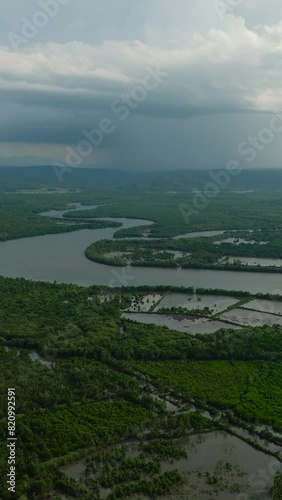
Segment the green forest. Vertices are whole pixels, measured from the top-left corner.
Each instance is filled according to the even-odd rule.
[[[279,193],[259,192],[249,193],[247,197],[235,192],[221,193],[214,199],[210,199],[208,210],[203,210],[189,218],[189,223],[185,216],[185,210],[193,209],[194,195],[192,191],[171,193],[132,193],[128,190],[97,190],[93,187],[81,190],[59,190],[57,185],[57,189],[42,191],[34,190],[34,194],[25,194],[22,190],[1,192],[0,209],[0,240],[5,241],[10,239],[75,230],[85,227],[99,228],[98,221],[84,221],[78,220],[83,218],[116,217],[124,217],[148,220],[153,222],[152,228],[145,227],[149,236],[156,238],[171,238],[175,236],[195,231],[223,230],[227,231],[263,230],[269,233],[281,230],[282,202]],[[99,205],[94,211],[77,211],[69,212],[65,217],[66,221],[45,218],[38,215],[49,210],[65,210],[70,209],[70,203],[80,203],[84,205]],[[118,230],[115,236],[119,238],[144,235],[143,227]]]
[[[266,272],[281,272],[281,268],[270,263],[265,267],[258,264],[245,265],[240,259],[246,257],[282,259],[282,230],[269,230],[225,232],[221,235],[207,237],[201,236],[177,239],[141,240],[101,240],[94,243],[85,250],[86,257],[90,260],[108,265],[123,266],[130,264],[134,266],[140,266],[169,267],[173,268],[180,267],[184,268]],[[233,262],[228,261],[230,257],[234,257]],[[116,236],[121,232],[117,231]]]
[[[123,313],[133,302],[138,305],[147,293],[173,293],[223,295],[237,298],[240,305],[255,298],[281,301],[281,297],[260,294],[253,296],[247,292],[212,290],[163,286],[110,288],[103,286],[82,287],[72,284],[47,283],[0,277],[0,477],[1,499],[38,500],[75,498],[85,500],[132,498],[142,494],[146,498],[174,497],[197,483],[199,493],[215,499],[220,493],[245,494],[243,472],[227,462],[215,464],[214,470],[205,473],[191,472],[184,474],[179,465],[184,461],[188,468],[192,466],[190,444],[183,446],[183,439],[220,433],[236,436],[236,427],[249,433],[239,437],[256,450],[281,461],[282,433],[282,327],[278,325],[229,329],[228,324],[214,333],[190,335],[152,324],[137,323],[124,318]],[[0,241],[64,232],[111,227],[116,230],[113,240],[96,242],[84,250],[90,260],[117,266],[127,265],[247,270],[240,260],[244,257],[282,258],[282,201],[279,193],[255,190],[247,196],[234,192],[224,192],[210,202],[209,209],[200,212],[187,223],[183,210],[193,207],[193,186],[185,192],[176,187],[172,192],[166,181],[145,191],[130,190],[119,184],[112,190],[85,183],[78,186],[44,188],[44,182],[31,194],[24,193],[25,183],[7,180],[0,182]],[[16,399],[16,494],[7,491],[7,390],[15,387]],[[97,220],[104,217],[137,218],[153,223],[125,230],[116,222]],[[223,230],[223,235],[175,239],[174,237],[195,231]],[[282,498],[282,476],[277,474],[269,492],[270,499]],[[42,213],[50,210],[69,211],[60,219],[43,217]],[[73,477],[68,470],[77,463],[82,470],[79,477]],[[248,270],[279,272],[279,268],[254,266]],[[98,205],[94,210],[75,210],[75,202],[86,206]],[[189,315],[184,308],[174,307],[176,315]],[[226,257],[235,257],[235,263],[221,260]],[[142,236],[142,241],[124,239]],[[206,307],[203,314],[210,316],[212,312]],[[223,241],[230,238],[235,239],[235,244]],[[189,314],[200,315],[196,309]]]
[[[7,492],[4,480],[7,468],[7,387],[16,387],[17,483],[17,498],[28,499],[60,498],[63,493],[67,498],[98,499],[102,487],[108,487],[111,491],[107,498],[128,498],[135,493],[142,493],[153,499],[179,488],[186,479],[177,471],[177,462],[186,455],[183,449],[174,446],[171,440],[184,435],[221,429],[227,430],[234,421],[252,429],[256,424],[267,424],[277,431],[282,431],[281,408],[282,366],[282,330],[279,326],[243,329],[238,331],[222,330],[214,334],[190,336],[161,327],[133,323],[122,318],[122,311],[131,299],[132,292],[96,287],[87,288],[71,285],[34,282],[17,279],[0,278],[1,372],[0,381],[1,489],[3,499],[16,498]],[[82,458],[88,461],[82,481],[78,482],[64,474],[64,466]],[[198,410],[194,413],[168,413],[161,397],[168,397],[185,405],[194,404]],[[111,448],[132,439],[139,443],[141,453],[134,460],[118,448],[113,458]],[[211,421],[200,413],[207,408],[213,413],[224,412],[224,419]],[[170,472],[161,473],[159,460],[175,463]],[[278,478],[273,487],[274,499],[280,483]],[[144,291],[136,289],[134,295],[144,296]],[[270,432],[267,439],[280,441]],[[41,359],[31,357],[35,350]],[[152,394],[151,383],[155,388]],[[145,428],[147,438],[144,442]]]

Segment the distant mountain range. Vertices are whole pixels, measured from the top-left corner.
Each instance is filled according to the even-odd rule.
[[[33,189],[37,188],[46,189],[71,188],[71,189],[86,188],[97,190],[129,190],[133,192],[149,191],[154,192],[183,192],[195,189],[205,191],[212,181],[216,188],[215,177],[224,180],[223,170],[213,170],[213,178],[210,171],[202,170],[183,170],[155,172],[137,172],[100,168],[91,168],[55,169],[51,166],[32,166],[28,168],[23,167],[5,166],[0,166],[0,191],[14,191],[20,189]],[[224,187],[220,186],[220,191],[232,191],[269,190],[282,191],[282,169],[267,169],[263,170],[244,170],[239,175],[232,177],[231,181]]]
[[[41,166],[52,165],[52,164],[54,160],[40,157],[32,156],[28,156],[24,157],[17,157],[1,158],[0,156],[0,167],[4,166],[5,167],[11,166],[16,167],[20,167]]]

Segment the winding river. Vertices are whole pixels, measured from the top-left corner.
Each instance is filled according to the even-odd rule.
[[[20,277],[32,280],[71,283],[86,286],[95,284],[113,286],[169,285],[174,286],[191,286],[207,288],[218,288],[224,290],[244,290],[253,293],[278,293],[282,295],[282,274],[204,270],[134,267],[128,266],[124,268],[108,266],[92,262],[86,259],[84,253],[86,247],[95,241],[102,239],[112,239],[117,228],[107,228],[92,230],[85,229],[68,233],[64,233],[19,239],[0,243],[0,275],[13,278]],[[101,219],[121,222],[124,228],[151,225],[151,221],[120,218]],[[62,218],[65,212],[50,211],[41,215],[57,218]],[[86,208],[77,203],[76,209]]]

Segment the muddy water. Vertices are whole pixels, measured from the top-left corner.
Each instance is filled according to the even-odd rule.
[[[184,447],[188,455],[188,459],[183,459],[173,464],[162,464],[162,472],[176,468],[187,477],[188,482],[178,494],[168,495],[163,498],[168,499],[210,500],[212,497],[221,500],[246,500],[252,498],[269,499],[268,490],[272,485],[275,472],[282,469],[282,464],[272,457],[258,451],[236,437],[224,432],[215,432],[208,434],[202,434],[184,438],[179,441],[182,447]],[[227,462],[232,465],[231,472],[225,471],[223,475],[224,480],[219,482],[218,487],[221,482],[225,490],[215,494],[215,485],[208,485],[205,477],[199,477],[199,473],[214,472],[216,468],[220,468],[220,461]],[[232,491],[236,483],[240,486],[238,491]]]
[[[282,301],[274,301],[255,299],[241,306],[241,307],[246,309],[255,310],[267,313],[281,315],[282,317]]]
[[[195,294],[193,295],[176,293],[172,293],[166,295],[160,302],[156,308],[156,311],[162,308],[183,307],[190,310],[193,309],[197,309],[201,310],[207,307],[213,310],[213,314],[217,313],[224,310],[238,302],[238,299],[231,297],[222,296],[216,295],[199,295]]]
[[[271,293],[275,290],[281,289],[281,276],[274,274],[240,272],[188,269],[139,268],[128,266],[123,268],[107,266],[92,262],[86,259],[84,254],[86,247],[95,241],[103,239],[112,239],[116,229],[108,228],[109,229],[82,230],[69,233],[55,234],[8,241],[0,243],[0,275],[14,278],[19,277],[40,281],[54,281],[66,283],[73,283],[86,286],[96,284],[113,286],[134,286],[151,285],[192,286],[206,288],[216,288],[226,290],[244,290],[253,293]],[[151,225],[151,221],[141,220],[108,218],[104,220],[120,221],[124,228]],[[66,211],[51,211],[43,215],[61,219]],[[80,203],[70,209],[86,209]],[[282,290],[278,293],[282,295]]]
[[[124,313],[122,317],[139,323],[154,324],[160,326],[165,326],[172,330],[174,330],[192,335],[200,334],[213,333],[221,329],[222,328],[235,330],[241,327],[215,320],[211,320],[207,318],[189,317],[185,317],[174,315],[175,316],[161,314],[131,313]]]
[[[178,460],[171,463],[162,461],[161,466],[161,473],[177,469],[186,480],[173,494],[162,497],[166,500],[209,500],[213,499],[224,500],[247,500],[252,498],[269,500],[268,490],[272,485],[275,472],[282,469],[282,464],[272,457],[255,449],[238,438],[226,432],[213,432],[206,434],[199,434],[182,438],[176,441],[180,447],[186,449],[187,459]],[[85,469],[85,458],[71,465],[61,467],[67,476],[79,480],[82,476]],[[132,458],[138,458],[138,442],[133,442],[124,443],[128,448],[128,456]],[[216,475],[218,481],[217,484],[209,484],[207,474]],[[109,489],[102,489],[100,498],[105,498],[112,491]],[[134,500],[148,498],[142,495],[135,495]],[[227,469],[225,463],[229,464]]]
[[[255,326],[272,325],[277,324],[282,325],[282,316],[271,314],[265,312],[249,310],[245,308],[238,308],[227,312],[221,315],[221,319],[223,320],[234,322],[239,324],[243,326]]]

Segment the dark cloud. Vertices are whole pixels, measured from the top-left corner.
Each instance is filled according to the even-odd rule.
[[[16,49],[11,46],[11,33],[22,36],[25,19],[32,23],[43,4],[48,2],[11,0],[4,8],[0,25],[0,140],[4,154],[14,156],[14,151],[40,153],[49,157],[52,150],[55,158],[63,159],[67,145],[75,149],[80,141],[84,139],[83,130],[97,129],[104,118],[111,119],[114,131],[105,135],[100,148],[112,165],[134,168],[154,168],[215,167],[223,164],[236,153],[238,145],[245,139],[259,132],[259,127],[267,127],[271,113],[280,109],[282,102],[281,78],[282,36],[282,4],[276,0],[245,0],[221,19],[211,0],[203,0],[193,3],[182,0],[146,0],[138,3],[131,0],[80,1],[71,0],[60,6],[56,16],[49,18],[47,24]],[[274,140],[256,159],[256,166],[278,166],[280,159],[279,143]],[[144,91],[144,80],[155,88]],[[60,0],[51,0],[59,5]]]

